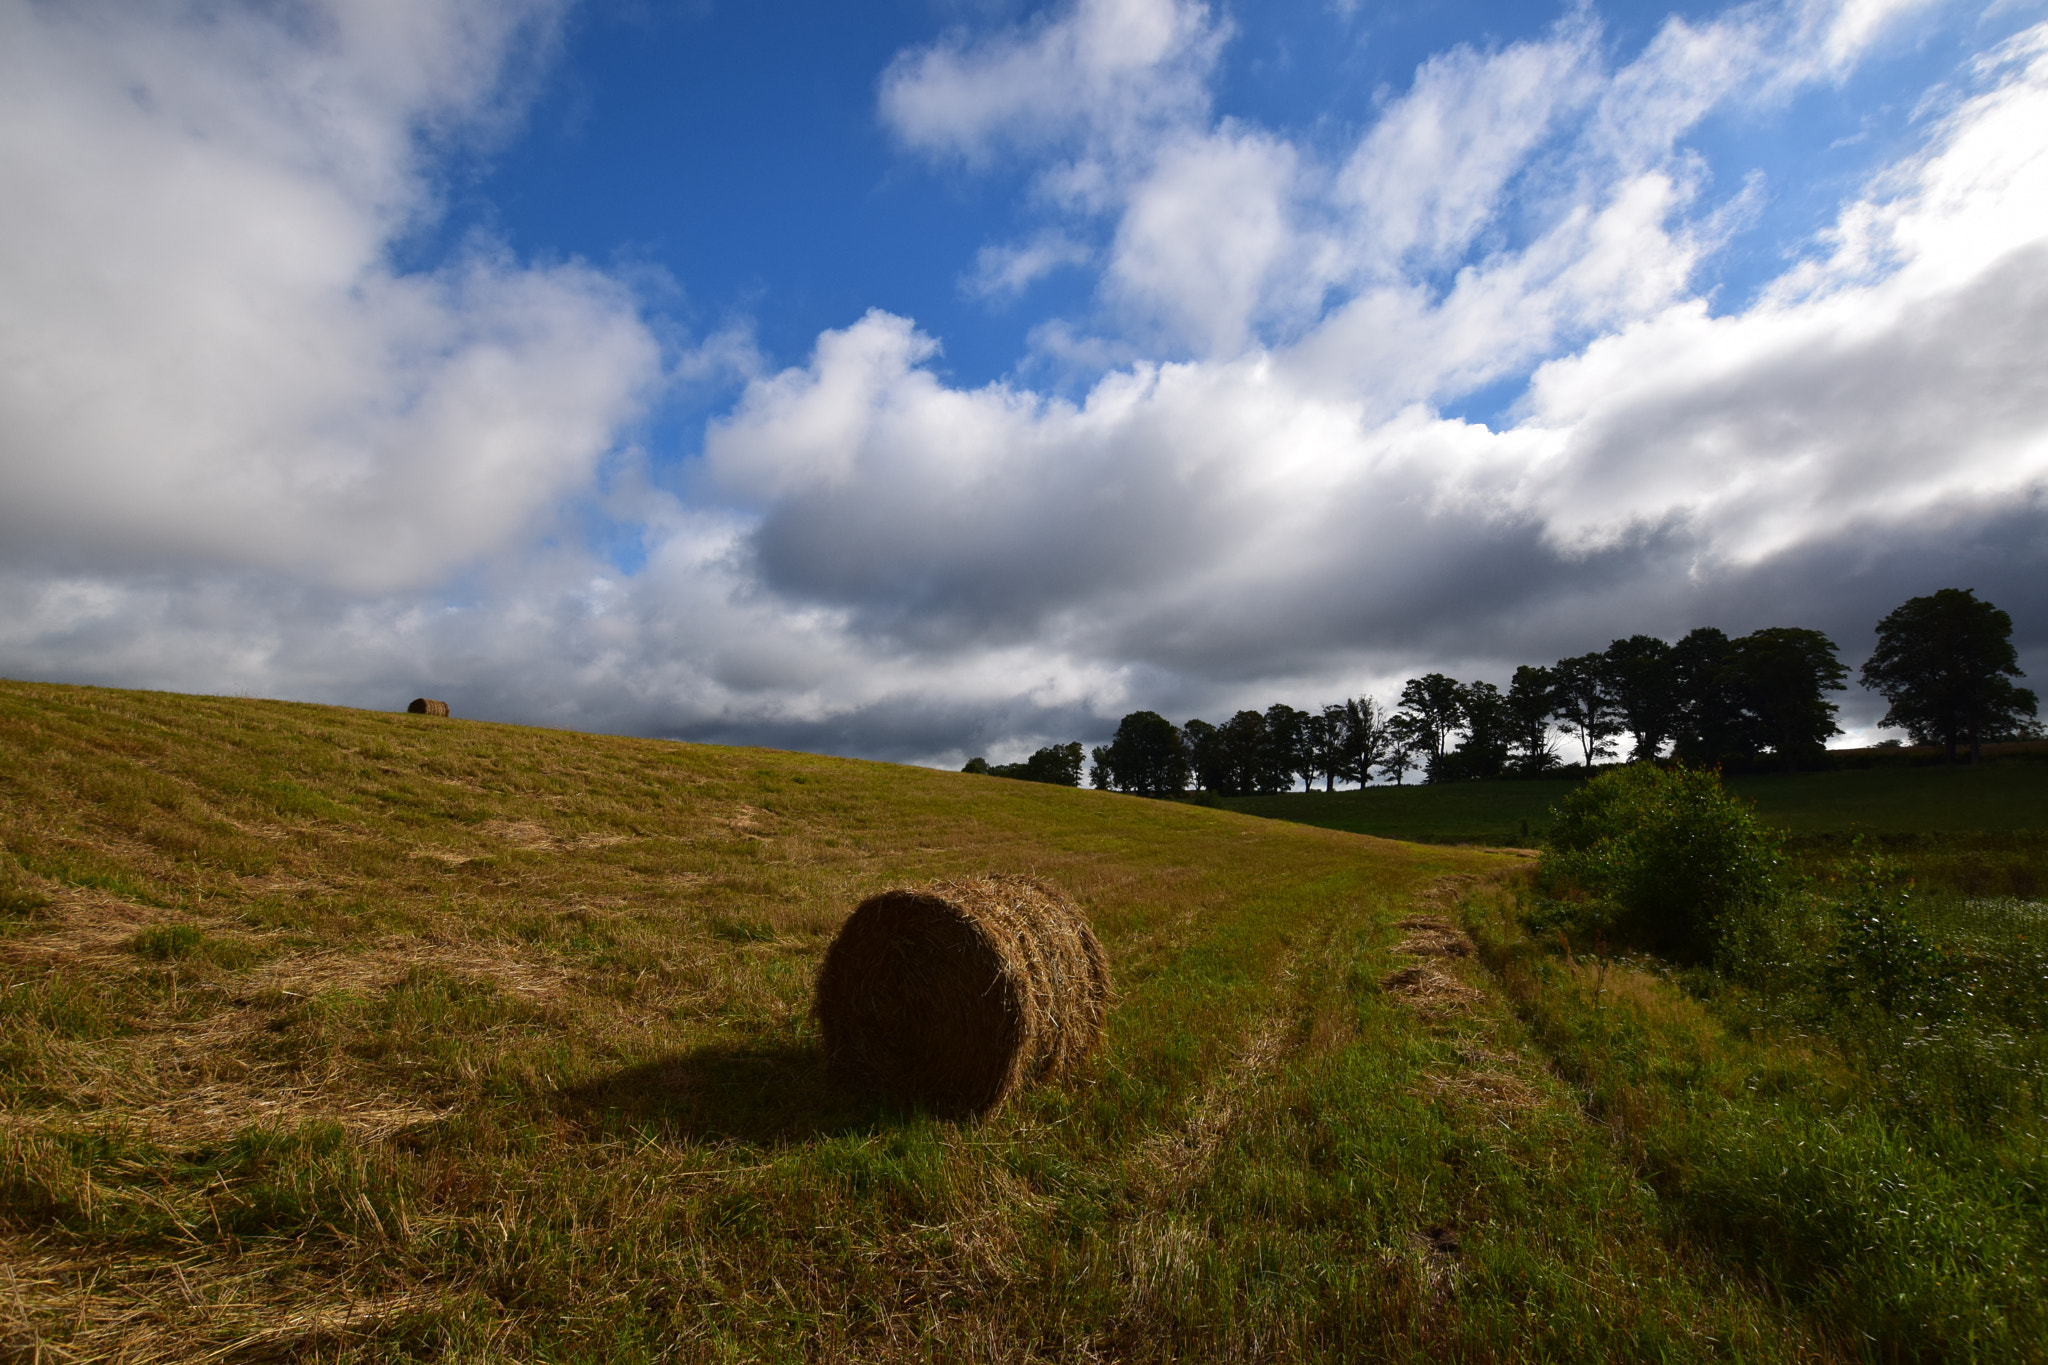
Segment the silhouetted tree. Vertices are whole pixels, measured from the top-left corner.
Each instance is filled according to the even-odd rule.
[[[1046,746],[1037,750],[1024,762],[989,766],[983,759],[972,759],[965,771],[980,771],[994,776],[1074,787],[1080,786],[1083,764],[1083,749],[1079,742],[1062,745]],[[982,765],[978,770],[973,766],[978,763]]]
[[[1346,707],[1342,704],[1328,704],[1309,718],[1306,728],[1315,775],[1324,779],[1326,793],[1334,791],[1334,782],[1348,773],[1345,745],[1347,725]]]
[[[2030,732],[2026,719],[2038,715],[2038,701],[2033,691],[2015,686],[2011,680],[2021,676],[2009,615],[1968,590],[1951,588],[1908,600],[1877,624],[1878,645],[1859,674],[1863,685],[1884,695],[1890,705],[1880,725],[1907,730],[1916,743],[1944,745],[1948,762],[1956,763],[1958,744],[1967,741],[1973,762],[1980,757],[1984,740]]]
[[[1387,715],[1372,697],[1363,697],[1343,703],[1344,720],[1343,747],[1344,770],[1339,774],[1364,786],[1371,783],[1390,742]]]
[[[1409,718],[1408,724],[1429,764],[1439,761],[1448,749],[1450,736],[1461,725],[1463,686],[1443,673],[1429,673],[1405,683],[1399,699],[1400,711]]]
[[[1264,790],[1269,770],[1269,745],[1264,715],[1256,711],[1240,710],[1219,728],[1219,736],[1225,755],[1225,793],[1232,795],[1252,794]]]
[[[1334,792],[1335,784],[1346,773],[1345,739],[1346,725],[1345,710],[1342,704],[1327,704],[1312,716],[1308,728],[1318,776],[1324,781],[1326,793]]]
[[[1735,643],[1718,628],[1702,627],[1690,632],[1673,647],[1671,664],[1678,707],[1674,725],[1675,757],[1693,767],[1711,767],[1737,755],[1752,753],[1763,747],[1755,717],[1745,704],[1742,682],[1735,667]]]
[[[1111,790],[1117,787],[1116,775],[1112,766],[1112,756],[1108,746],[1094,746],[1090,751],[1091,769],[1090,778],[1092,788],[1099,790]]]
[[[1497,778],[1506,767],[1509,753],[1511,723],[1505,697],[1493,683],[1479,681],[1460,687],[1460,719],[1464,734],[1455,750],[1439,759],[1430,781]]]
[[[1230,776],[1229,757],[1217,726],[1200,719],[1191,719],[1183,728],[1183,737],[1196,787],[1200,790],[1221,793],[1229,790]]]
[[[1297,776],[1303,781],[1305,790],[1312,785],[1315,772],[1315,762],[1309,742],[1308,714],[1283,703],[1276,703],[1266,710],[1267,744],[1266,770],[1261,786],[1262,790],[1283,791],[1290,789]]]
[[[986,775],[991,771],[985,757],[977,756],[969,759],[963,767],[961,771],[965,773]]]
[[[1653,636],[1639,634],[1613,641],[1603,655],[1609,691],[1622,724],[1635,738],[1630,761],[1653,759],[1672,736],[1680,709],[1672,646]]]
[[[1558,759],[1549,738],[1549,722],[1556,709],[1556,682],[1551,670],[1539,666],[1521,665],[1516,670],[1505,700],[1510,755],[1515,770],[1527,776],[1538,775],[1558,765]]]
[[[1183,738],[1179,729],[1153,711],[1137,711],[1124,716],[1106,754],[1114,783],[1119,790],[1147,795],[1176,794],[1186,789],[1189,768]]]
[[[1821,632],[1802,628],[1780,627],[1758,630],[1733,642],[1732,672],[1741,689],[1745,708],[1756,721],[1758,735],[1790,772],[1801,759],[1820,755],[1828,738],[1841,732],[1834,720],[1838,707],[1823,694],[1843,690],[1848,669],[1839,662],[1834,644]]]
[[[1585,766],[1589,771],[1596,759],[1614,756],[1613,737],[1620,732],[1619,718],[1611,693],[1603,654],[1587,654],[1561,660],[1552,671],[1555,683],[1556,717],[1582,748]]]
[[[1417,766],[1418,757],[1429,752],[1429,742],[1415,716],[1404,710],[1389,716],[1384,728],[1386,743],[1378,766],[1382,777],[1391,777],[1397,786],[1403,785],[1406,772]]]

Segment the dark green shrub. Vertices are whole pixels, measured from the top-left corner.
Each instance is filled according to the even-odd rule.
[[[1579,786],[1558,805],[1538,870],[1542,886],[1581,927],[1607,931],[1673,958],[1700,963],[1712,955],[1725,922],[1764,915],[1778,902],[1778,836],[1758,821],[1750,807],[1726,791],[1715,772],[1643,763],[1602,774]]]

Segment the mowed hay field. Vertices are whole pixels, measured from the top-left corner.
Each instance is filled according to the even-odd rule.
[[[1196,807],[871,763],[265,702],[0,682],[0,1353],[21,1360],[1279,1360],[1859,1358],[1870,1345],[1671,1213],[1612,1121],[1590,1119],[1471,949],[1460,906],[1504,904],[1528,864],[1518,853],[1412,845]],[[1075,1081],[1025,1092],[987,1120],[959,1124],[828,1088],[808,1007],[816,964],[856,902],[885,887],[991,871],[1032,873],[1078,900],[1102,937],[1117,989],[1103,1052]]]

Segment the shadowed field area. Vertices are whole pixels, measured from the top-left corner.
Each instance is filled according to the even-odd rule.
[[[1972,766],[1896,765],[1813,773],[1744,775],[1730,778],[1727,787],[1753,803],[1765,822],[1800,836],[1836,835],[1913,836],[1961,832],[2048,832],[2048,760],[2031,757]],[[1579,783],[1576,776],[1554,778],[1382,787],[1329,794],[1314,792],[1219,799],[1223,809],[1389,838],[1436,843],[1527,846],[1537,841],[1549,824],[1551,808]]]
[[[0,1351],[22,1359],[945,1360],[1855,1358],[1863,1348],[1671,1217],[1633,1151],[1556,1071],[1466,937],[1459,906],[1514,895],[1524,857],[1399,843],[1171,803],[876,764],[265,702],[0,683]],[[1035,873],[1078,899],[1102,936],[1119,989],[1104,1055],[1078,1083],[1030,1091],[987,1121],[958,1125],[835,1091],[821,1079],[808,993],[824,945],[858,899],[885,886],[992,869]]]

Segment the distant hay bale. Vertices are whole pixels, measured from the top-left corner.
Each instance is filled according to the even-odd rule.
[[[1021,1087],[1071,1071],[1095,1050],[1102,1036],[1111,992],[1106,957],[1084,916],[1065,895],[1028,878],[990,875],[883,892],[857,906],[824,956],[817,983],[815,1005],[829,1074],[844,1084],[956,1114],[992,1112]]]
[[[448,704],[443,701],[424,698],[415,698],[407,708],[409,713],[448,718],[450,712]]]

